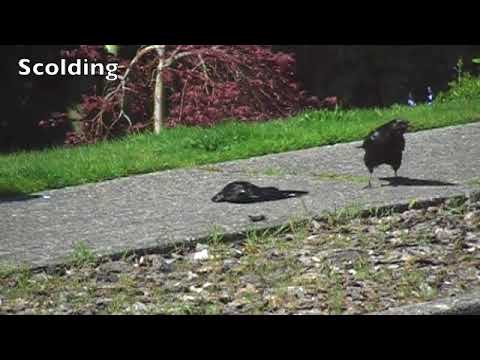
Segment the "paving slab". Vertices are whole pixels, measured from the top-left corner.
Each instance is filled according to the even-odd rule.
[[[403,306],[392,308],[382,312],[377,312],[368,315],[378,315],[382,316],[403,315],[413,316],[424,315],[480,315],[480,290],[476,290],[459,296],[440,299],[434,301],[423,303]]]
[[[238,233],[250,229],[277,226],[299,216],[313,216],[347,206],[375,207],[467,194],[479,188],[471,180],[480,178],[480,123],[408,134],[404,163],[398,174],[404,179],[398,184],[387,180],[375,180],[373,189],[364,189],[368,173],[363,164],[363,151],[357,148],[358,142],[283,153],[189,169],[173,170],[69,188],[42,192],[43,197],[20,201],[0,201],[0,263],[16,264],[25,263],[31,266],[41,266],[63,262],[71,253],[76,243],[83,242],[100,256],[131,250],[159,248],[174,244],[179,244],[208,236],[215,229],[228,233]],[[276,186],[283,190],[299,190],[310,192],[306,197],[246,205],[211,203],[211,197],[228,183],[237,180],[249,181],[261,186]],[[375,172],[376,176],[382,178],[394,176],[392,170],[385,166]],[[260,223],[252,223],[248,215],[267,215],[267,220]]]

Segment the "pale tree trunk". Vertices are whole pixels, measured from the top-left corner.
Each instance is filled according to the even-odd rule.
[[[159,57],[159,63],[157,67],[157,71],[155,84],[154,103],[154,133],[158,134],[161,132],[164,121],[164,106],[163,108],[164,100],[164,88],[162,78],[162,73],[164,66],[165,45],[156,45],[156,49]]]

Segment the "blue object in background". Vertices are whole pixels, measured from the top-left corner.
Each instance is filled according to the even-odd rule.
[[[411,91],[408,96],[408,106],[412,107],[416,106],[416,104],[414,100]]]
[[[428,105],[432,105],[433,101],[433,92],[430,86],[428,86],[427,89],[427,103]]]

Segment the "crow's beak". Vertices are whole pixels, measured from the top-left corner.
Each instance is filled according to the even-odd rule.
[[[224,200],[224,196],[222,194],[219,194],[215,195],[212,199],[213,202],[222,202]]]

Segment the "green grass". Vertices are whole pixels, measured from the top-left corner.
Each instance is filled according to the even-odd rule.
[[[68,260],[75,266],[79,267],[95,263],[97,259],[95,255],[90,249],[84,242],[78,242],[74,247]]]
[[[374,128],[395,117],[406,118],[412,122],[416,131],[480,121],[480,100],[470,100],[457,100],[441,103],[432,107],[420,106],[412,109],[400,106],[383,109],[363,109],[333,112],[323,111],[307,112],[288,119],[252,124],[229,122],[207,129],[182,127],[166,130],[158,136],[147,134],[132,136],[121,140],[69,149],[54,149],[37,152],[22,152],[6,155],[0,155],[0,196],[31,193],[45,190],[96,182],[121,177],[170,169],[212,164],[219,162],[338,143],[359,140],[365,136]]]
[[[475,179],[471,179],[468,183],[469,185],[476,186],[480,187],[480,178],[473,178]]]

